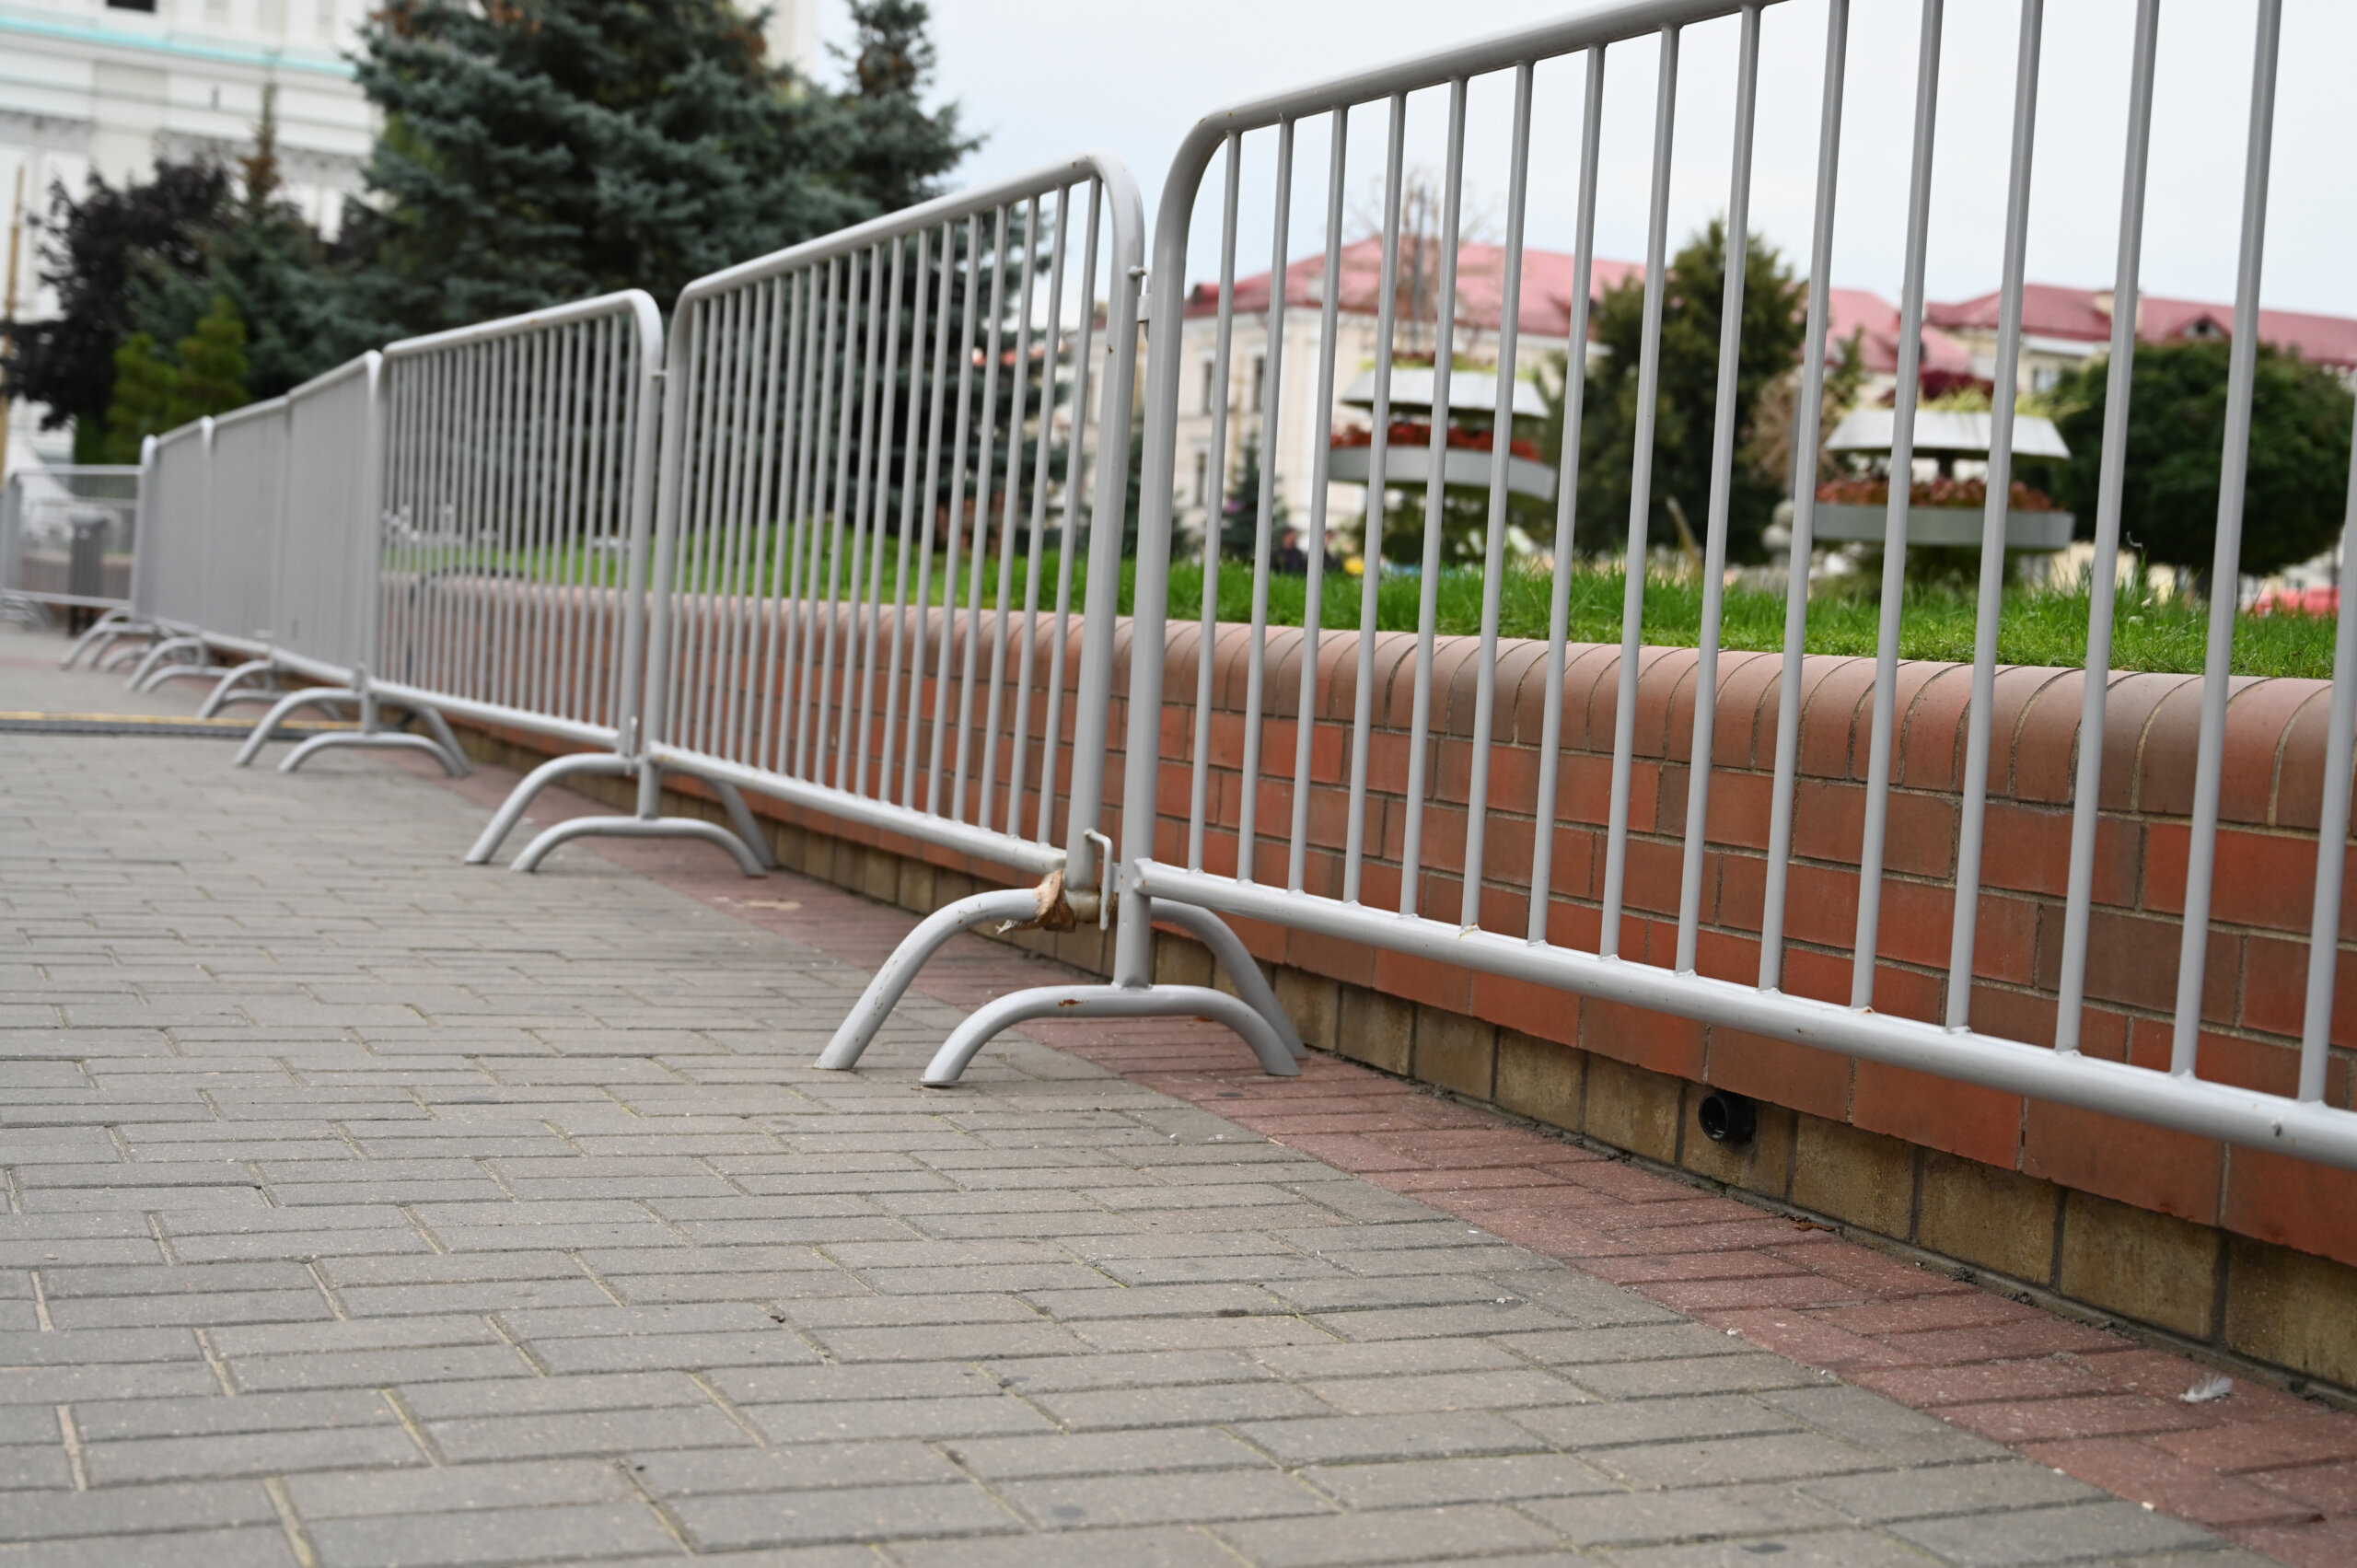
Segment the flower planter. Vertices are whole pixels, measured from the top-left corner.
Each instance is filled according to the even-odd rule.
[[[1442,478],[1445,487],[1488,490],[1492,476],[1494,454],[1484,450],[1452,447],[1446,450]],[[1395,447],[1387,449],[1384,479],[1388,486],[1411,488],[1428,484],[1432,470],[1430,446]],[[1543,463],[1510,455],[1507,464],[1506,487],[1510,493],[1548,500],[1553,497],[1557,482],[1556,470]],[[1354,446],[1331,449],[1328,478],[1337,482],[1367,483],[1371,471],[1371,447]]]
[[[1907,538],[1910,546],[1978,549],[1982,542],[1985,512],[1977,507],[1912,505],[1908,511]],[[1814,512],[1814,540],[1818,544],[1855,542],[1884,543],[1888,510],[1885,504],[1866,505],[1817,501]],[[2005,547],[2010,551],[2057,552],[2068,547],[2073,536],[2073,515],[2060,510],[2014,510],[2006,514]]]

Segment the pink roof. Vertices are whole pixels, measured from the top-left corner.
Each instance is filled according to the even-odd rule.
[[[1527,334],[1562,339],[1569,334],[1577,260],[1572,253],[1525,250],[1519,307],[1519,330]],[[1468,244],[1460,248],[1458,264],[1459,325],[1481,331],[1496,331],[1501,324],[1504,251],[1500,246]],[[1375,314],[1381,297],[1381,246],[1372,238],[1346,246],[1340,254],[1341,308],[1354,314]],[[1320,253],[1287,266],[1285,302],[1288,308],[1316,308],[1327,259]],[[1264,272],[1236,283],[1234,309],[1239,316],[1264,313],[1269,308],[1271,274]],[[1596,296],[1625,279],[1643,276],[1642,265],[1598,258],[1593,264],[1590,291]],[[1219,285],[1213,282],[1196,284],[1187,296],[1186,315],[1191,319],[1216,313]],[[1400,290],[1405,294],[1410,267],[1404,255],[1400,264]]]
[[[1862,333],[1861,354],[1864,369],[1871,375],[1894,375],[1898,369],[1901,323],[1899,308],[1871,291],[1836,287],[1829,289],[1828,359],[1832,362],[1853,333]],[[1969,351],[1955,338],[1928,322],[1922,329],[1922,369],[1968,375],[1972,369]]]
[[[2112,333],[2112,315],[2100,306],[2106,292],[2040,285],[2024,285],[2024,330],[2026,334],[2092,343],[2107,343]],[[2344,368],[2357,367],[2357,319],[2263,308],[2260,313],[2261,340],[2295,352],[2311,363]],[[2232,306],[2147,296],[2142,301],[2138,337],[2144,342],[2168,342],[2190,336],[2225,336],[2232,331]],[[1974,299],[1928,308],[1928,319],[1945,327],[1995,330],[1999,319],[2000,296],[1993,293]]]

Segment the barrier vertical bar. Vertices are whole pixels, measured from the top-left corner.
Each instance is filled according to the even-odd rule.
[[[1924,0],[1920,41],[1916,113],[1913,130],[1906,250],[1879,627],[1853,961],[1852,1006],[1862,1010],[1873,1005],[1890,770],[1895,746],[1895,698],[1899,626],[1904,603],[1907,532],[1911,498],[1914,423],[1919,397],[1925,268],[1944,0]]]
[[[1678,45],[1678,29],[1671,26],[1661,29],[1643,306],[1628,539],[1625,557],[1622,626],[1605,877],[1598,956],[1618,957],[1624,900],[1643,616],[1650,533],[1651,482],[1659,377],[1659,343],[1666,284],[1667,211],[1674,134]]]
[[[2256,360],[2260,333],[2259,302],[2281,25],[2282,0],[2259,0],[2238,264],[2215,547],[2210,586],[2210,619],[2169,1072],[2189,1079],[2196,1072],[2207,954],[2235,621],[2239,609],[2239,569]]]
[[[1675,970],[1685,974],[1697,969],[1703,874],[1707,858],[1711,768],[1713,758],[1728,523],[1737,433],[1736,418],[1748,253],[1748,215],[1761,10],[1754,4],[1743,9],[1725,240],[1711,484],[1706,521],[1693,726],[1690,747]]]

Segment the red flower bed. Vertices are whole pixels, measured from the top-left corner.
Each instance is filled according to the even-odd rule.
[[[1430,424],[1394,421],[1387,428],[1387,442],[1392,448],[1429,447],[1432,431]],[[1490,431],[1466,431],[1451,425],[1447,430],[1446,441],[1448,447],[1488,452],[1493,449],[1493,433]],[[1364,447],[1372,446],[1373,429],[1367,426],[1348,426],[1334,430],[1330,442],[1332,448]],[[1542,460],[1538,443],[1527,439],[1513,439],[1508,447],[1513,456],[1535,461]]]
[[[1923,507],[1982,509],[1987,502],[1987,487],[1984,480],[1940,478],[1912,484],[1910,505]],[[1851,505],[1887,505],[1890,494],[1887,479],[1874,477],[1830,481],[1820,484],[1816,494],[1818,501]],[[2018,481],[2011,485],[2009,509],[2026,512],[2049,512],[2060,509],[2055,500]]]

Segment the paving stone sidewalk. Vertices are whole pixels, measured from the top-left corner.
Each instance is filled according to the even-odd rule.
[[[1412,1562],[1825,1563],[2258,1562],[2218,1539],[1538,1253],[1072,1052],[1013,1036],[946,1095],[913,1086],[956,1007],[916,994],[856,1076],[807,1065],[865,976],[857,967],[583,850],[536,878],[459,867],[481,808],[384,761],[331,758],[300,776],[231,772],[220,742],[9,736],[0,753],[0,1563],[397,1565],[714,1560],[740,1564],[1341,1564]],[[0,693],[68,689],[12,660]]]

